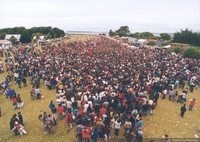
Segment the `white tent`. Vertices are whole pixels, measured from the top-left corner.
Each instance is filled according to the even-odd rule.
[[[138,39],[138,43],[139,42],[142,44],[148,41],[145,39]]]
[[[161,47],[167,49],[171,47],[171,45],[168,45]]]

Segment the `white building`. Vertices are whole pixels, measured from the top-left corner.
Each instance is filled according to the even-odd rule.
[[[7,48],[12,47],[12,43],[10,41],[6,40],[0,40],[0,49],[9,49]]]
[[[17,42],[21,41],[20,40],[21,35],[19,34],[6,34],[5,39],[6,40],[16,39]]]
[[[145,39],[138,39],[138,43],[139,42],[142,44],[146,43],[148,41]]]

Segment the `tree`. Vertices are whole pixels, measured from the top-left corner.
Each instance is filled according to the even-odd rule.
[[[33,38],[35,35],[36,39],[37,40],[38,40],[42,34],[40,33],[35,33],[34,35],[33,33]]]
[[[57,38],[65,36],[65,32],[62,30],[58,28],[53,28],[52,30],[53,34],[52,37]]]
[[[0,39],[5,39],[6,32],[5,34],[5,32],[0,34]]]
[[[18,40],[14,37],[10,38],[9,40],[14,46],[15,44],[17,41]]]
[[[46,36],[46,39],[51,39],[51,34],[49,32]]]
[[[48,37],[55,38],[59,38],[65,36],[65,32],[64,31],[60,29],[55,27],[56,28],[52,28],[51,26],[46,27],[33,27],[30,29],[25,29],[24,27],[20,27],[8,28],[0,29],[0,38],[4,40],[5,34],[23,34],[21,33],[28,35],[28,37],[23,37],[21,38],[23,42],[26,42],[30,40],[30,39],[29,35],[30,36],[32,37],[36,35],[37,37],[37,38],[42,35],[48,35]]]
[[[193,58],[200,59],[200,49],[197,47],[191,47],[186,49],[185,49],[183,53],[183,57],[189,58]]]
[[[22,33],[25,29],[25,27],[14,27],[13,29],[13,33],[11,34],[22,34]]]
[[[153,46],[157,44],[153,41],[150,42],[148,42],[147,45]]]
[[[157,37],[153,37],[155,36],[151,33],[149,32],[145,32],[139,33],[141,32],[138,32],[134,33],[133,37],[138,38],[149,39],[149,38],[153,39],[157,39]]]
[[[162,41],[169,40],[171,39],[171,36],[167,33],[160,33],[160,39],[164,40]]]
[[[140,38],[147,39],[155,37],[154,36],[152,33],[148,32],[144,32],[140,33]]]
[[[182,53],[182,51],[181,47],[177,46],[176,47],[172,47],[174,48],[170,51],[177,53],[175,54]]]
[[[30,43],[31,41],[31,37],[32,37],[29,32],[28,30],[24,30],[22,34],[21,33],[20,41],[23,43]]]
[[[129,27],[127,26],[122,26],[117,30],[115,32],[116,34],[120,36],[120,37],[129,35],[130,33]]]
[[[189,44],[196,46],[200,46],[200,33],[196,32],[191,31],[193,30],[186,29],[185,30],[181,30],[181,32],[176,32],[173,37],[173,42],[177,42]]]
[[[110,29],[109,34],[109,36],[115,36],[116,35],[115,32]]]
[[[133,37],[138,38],[140,38],[140,34],[142,33],[137,32],[133,34]]]

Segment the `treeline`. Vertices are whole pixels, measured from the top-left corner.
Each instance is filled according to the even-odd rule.
[[[118,30],[114,31],[112,29],[109,31],[109,35],[112,36],[113,36],[117,35],[121,37],[123,36],[128,37],[126,36],[131,37],[145,39],[161,39],[165,41],[169,40],[171,39],[171,35],[170,35],[167,33],[160,33],[160,35],[158,36],[154,36],[154,34],[150,32],[142,32],[130,33],[129,27],[127,26],[121,26]]]
[[[49,39],[53,38],[57,38],[62,37],[65,35],[65,32],[62,30],[56,27],[53,28],[50,26],[46,27],[33,27],[29,29],[27,29],[24,27],[20,27],[8,28],[0,29],[0,39],[4,39],[6,34],[21,34],[20,42],[21,41],[23,43],[30,43],[33,37],[36,36],[40,36],[42,35]]]
[[[193,32],[192,30],[186,29],[184,30],[179,31],[181,32],[176,32],[173,37],[173,42],[177,42],[189,44],[195,46],[200,46],[200,32]]]
[[[160,35],[158,36],[154,36],[153,33],[149,32],[142,32],[130,33],[129,27],[127,26],[121,26],[118,30],[114,31],[112,29],[109,31],[109,35],[112,36],[113,36],[117,35],[121,37],[123,36],[127,36],[136,38],[149,39],[157,39],[165,41],[177,42],[182,43],[189,44],[195,46],[200,46],[200,32],[193,32],[193,31],[188,29],[182,30],[179,32],[174,33],[173,37],[167,33],[160,33]]]

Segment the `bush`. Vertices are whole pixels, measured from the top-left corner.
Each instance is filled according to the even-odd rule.
[[[146,44],[152,46],[156,45],[156,43],[152,41],[153,42],[149,42]]]
[[[176,54],[181,53],[182,53],[182,48],[178,46],[173,48],[172,48],[171,52],[175,52]]]
[[[200,48],[198,47],[193,47],[185,49],[183,53],[183,57],[190,58],[200,59]]]

